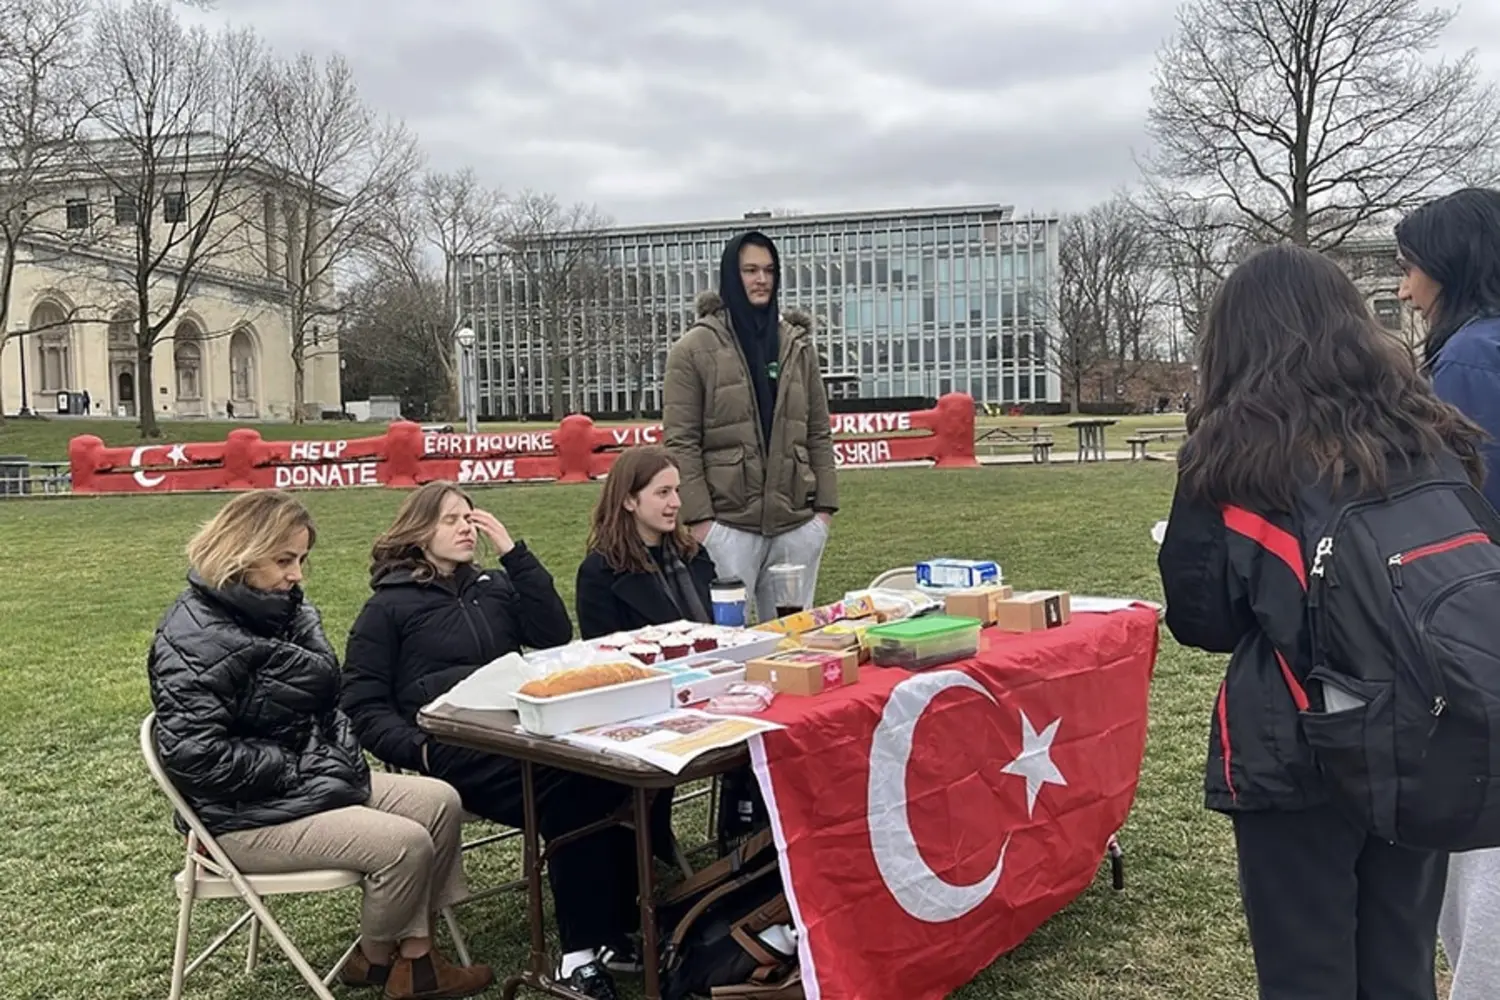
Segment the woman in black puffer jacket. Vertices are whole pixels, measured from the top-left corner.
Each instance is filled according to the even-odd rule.
[[[157,751],[168,775],[232,860],[245,871],[261,873],[336,868],[366,873],[360,948],[340,975],[347,985],[384,987],[387,998],[467,997],[488,987],[494,978],[487,966],[455,967],[431,947],[430,915],[468,895],[461,862],[461,802],[452,787],[429,778],[371,773],[348,719],[338,708],[341,673],[316,611],[300,590],[304,563],[316,537],[311,517],[299,501],[283,491],[258,491],[237,496],[206,524],[189,545],[189,585],[163,617],[148,657]]]

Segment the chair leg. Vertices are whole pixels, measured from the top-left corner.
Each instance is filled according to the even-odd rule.
[[[241,878],[235,880],[245,902],[258,921],[270,935],[277,946],[293,965],[306,983],[320,1000],[336,1000],[318,974],[286,934],[259,896]]]
[[[247,948],[246,971],[247,975],[252,974],[258,963],[260,940],[260,923],[252,914],[250,919]]]
[[[194,886],[192,880],[187,880],[187,889],[180,897],[180,907],[169,993],[169,1000],[181,1000],[186,974],[187,959],[191,914],[194,904]]]
[[[362,939],[362,935],[358,935],[322,981],[325,986],[331,986],[336,978],[359,947]]]
[[[457,921],[456,916],[452,907],[446,907],[441,911],[460,965],[465,966],[473,965],[472,959],[467,947],[465,938]]]
[[[672,847],[673,847],[674,859],[679,869],[686,878],[690,878],[694,875],[694,870],[691,865],[679,842],[674,837]]]

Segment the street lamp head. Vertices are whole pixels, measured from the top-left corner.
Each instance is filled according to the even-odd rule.
[[[463,327],[456,332],[455,337],[459,345],[466,349],[470,348],[474,344],[475,338],[475,332],[470,327]]]

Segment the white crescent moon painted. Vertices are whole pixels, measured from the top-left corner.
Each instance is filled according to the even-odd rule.
[[[972,885],[955,885],[944,880],[924,861],[912,832],[906,792],[907,774],[915,728],[931,702],[946,689],[963,687],[978,692],[994,704],[995,699],[984,687],[963,672],[950,670],[915,675],[897,686],[891,694],[872,739],[868,796],[868,822],[875,861],[885,884],[900,906],[914,918],[930,923],[945,923],[965,916],[991,896],[1003,873],[1005,856],[1010,840],[1007,835],[992,873]]]
[[[153,477],[149,476],[142,470],[138,469],[134,474],[135,481],[144,488],[151,488],[161,484],[165,479],[164,474],[158,474]],[[132,453],[131,460],[132,466],[140,466],[144,453],[158,446],[137,446]]]

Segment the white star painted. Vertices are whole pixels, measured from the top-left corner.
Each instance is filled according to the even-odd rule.
[[[1017,758],[1002,769],[1003,773],[1025,777],[1027,786],[1028,818],[1032,816],[1037,798],[1042,787],[1048,783],[1066,787],[1067,781],[1052,760],[1051,753],[1052,744],[1061,722],[1060,717],[1039,733],[1023,710],[1020,714],[1023,727],[1023,746]]]
[[[180,443],[172,446],[168,453],[168,459],[175,466],[189,462],[189,460],[185,452],[185,446]]]

